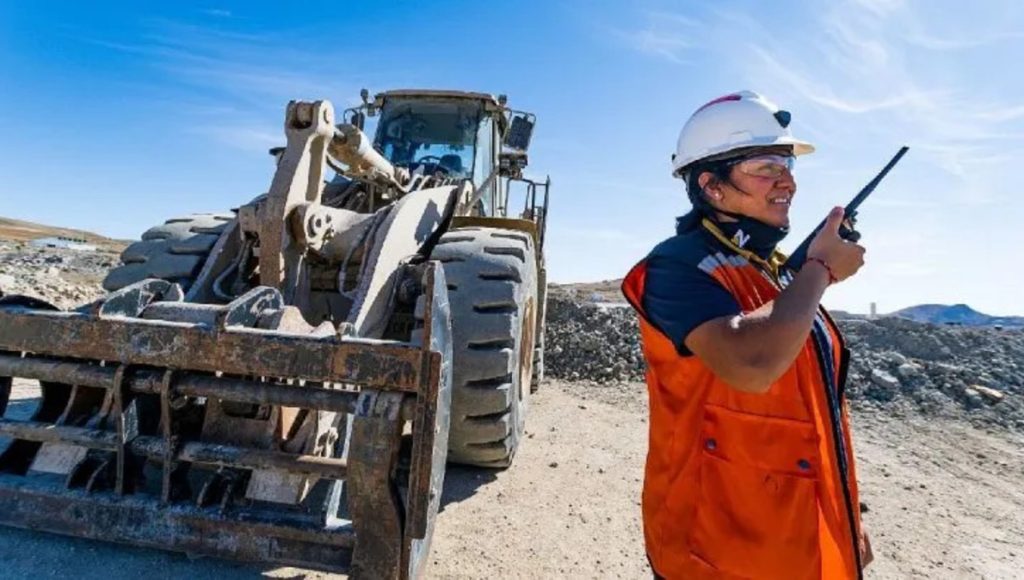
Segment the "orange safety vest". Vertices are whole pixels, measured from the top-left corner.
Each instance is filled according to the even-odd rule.
[[[642,308],[647,260],[636,265],[623,280],[623,293],[640,315],[641,336],[647,368],[650,414],[649,450],[646,463],[642,508],[646,546],[654,571],[666,578],[777,578],[791,580],[809,578],[839,579],[861,577],[859,500],[846,404],[841,395],[849,355],[838,328],[822,307],[812,333],[791,367],[763,394],[744,393],[722,382],[697,356],[681,356],[668,338],[648,321]],[[746,313],[774,299],[786,284],[778,276],[777,261],[769,262],[732,244],[711,222],[705,221],[702,228],[714,238],[699,266],[732,294]]]

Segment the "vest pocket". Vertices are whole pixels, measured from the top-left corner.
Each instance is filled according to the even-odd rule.
[[[801,422],[752,416],[719,408],[708,407],[699,454],[699,489],[689,545],[692,555],[722,572],[743,577],[772,578],[802,578],[819,574],[817,486],[817,457],[808,453],[814,449],[814,426]]]

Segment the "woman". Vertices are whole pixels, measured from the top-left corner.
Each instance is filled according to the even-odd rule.
[[[789,129],[790,115],[754,92],[744,91],[713,100],[696,111],[683,128],[673,160],[674,175],[684,180],[693,209],[677,221],[677,234],[655,247],[624,279],[623,292],[640,315],[650,401],[650,437],[643,496],[646,548],[657,578],[857,578],[872,556],[861,530],[853,453],[843,392],[848,356],[839,330],[819,303],[827,287],[854,275],[863,264],[864,248],[838,236],[843,208],[835,208],[809,248],[807,261],[798,271],[783,270],[784,257],[775,248],[789,230],[789,210],[797,188],[792,172],[795,156],[813,152],[811,144],[793,138]]]

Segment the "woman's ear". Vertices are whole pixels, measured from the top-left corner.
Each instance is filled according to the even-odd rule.
[[[703,172],[698,178],[698,184],[707,196],[716,200],[721,200],[722,196],[719,183],[710,172]]]

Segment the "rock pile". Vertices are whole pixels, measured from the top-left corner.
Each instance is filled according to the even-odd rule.
[[[548,300],[546,325],[545,372],[556,378],[571,380],[585,380],[600,383],[612,383],[644,380],[645,366],[638,338],[639,326],[634,311],[627,306],[600,306],[570,297],[550,296]]]
[[[104,295],[100,284],[107,271],[117,263],[118,255],[106,252],[87,252],[48,248],[34,248],[24,244],[5,242],[0,242],[0,290],[4,294],[25,294],[43,299],[61,308],[70,308],[81,305]]]
[[[976,423],[1008,427],[1024,431],[1024,331],[940,326],[895,318],[882,318],[875,320],[845,320],[839,321],[853,353],[848,384],[850,398],[866,408],[892,407],[901,410],[918,410],[928,415],[947,416],[963,416]]]
[[[1024,431],[1024,331],[935,326],[894,318],[875,320],[849,319],[839,320],[852,352],[847,394],[855,407],[864,410],[883,410],[888,413],[919,412],[929,416],[948,416],[965,418],[977,424],[1004,427]],[[551,296],[548,303],[546,369],[550,376],[568,380],[585,380],[609,385],[622,382],[643,380],[644,366],[638,342],[638,323],[632,309],[624,307],[596,306],[570,293],[560,292]]]

